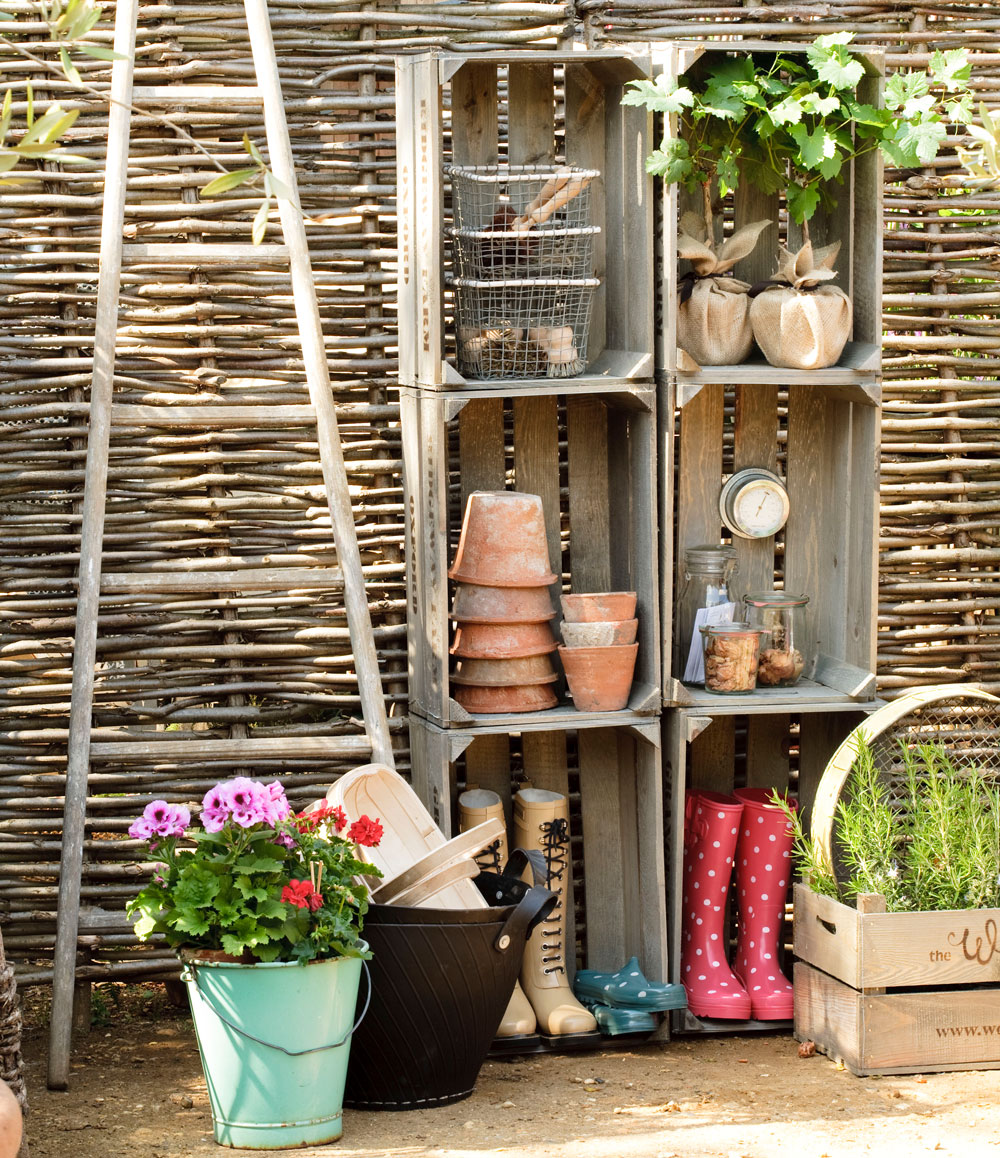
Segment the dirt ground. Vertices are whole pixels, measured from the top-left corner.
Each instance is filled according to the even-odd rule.
[[[798,1158],[845,1158],[859,1154],[1000,1156],[1000,1123],[995,1072],[857,1079],[822,1056],[802,1059],[790,1034],[675,1039],[668,1044],[575,1055],[548,1055],[486,1063],[473,1096],[451,1107],[405,1113],[345,1111],[344,1134],[339,1143],[285,1153],[365,1158],[467,1158],[498,1154],[543,1158],[749,1158],[794,1155]],[[31,1112],[27,1126],[31,1158],[205,1158],[225,1152],[213,1142],[208,1101],[189,1016],[168,1003],[160,986],[95,989],[95,1027],[75,1043],[70,1091],[57,1094],[46,1090],[47,1010],[28,991],[23,1040]]]

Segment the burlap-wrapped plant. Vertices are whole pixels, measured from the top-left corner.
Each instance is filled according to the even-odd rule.
[[[808,240],[796,253],[781,247],[778,269],[773,280],[751,299],[750,318],[754,337],[769,363],[774,366],[806,370],[818,369],[836,364],[849,336],[852,320],[851,301],[840,287],[825,284],[837,275],[833,268],[841,242],[815,249]]]
[[[749,315],[748,283],[726,275],[738,261],[751,253],[761,233],[772,222],[763,220],[742,227],[723,243],[716,254],[709,218],[705,221],[692,211],[682,215],[678,240],[678,256],[692,262],[692,271],[681,279],[681,296],[677,320],[677,343],[699,365],[739,364],[746,359],[752,346],[753,338]]]

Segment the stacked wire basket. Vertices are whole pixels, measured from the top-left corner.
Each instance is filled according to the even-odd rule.
[[[593,297],[600,280],[593,277],[593,242],[600,229],[590,223],[590,185],[600,172],[569,166],[451,166],[445,171],[452,184],[453,226],[446,230],[452,245],[452,269],[458,369],[466,377],[488,380],[519,378],[559,378],[577,375],[587,366],[587,343]]]

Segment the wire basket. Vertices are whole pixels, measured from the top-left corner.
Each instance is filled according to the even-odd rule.
[[[446,231],[452,242],[453,269],[458,277],[480,280],[508,280],[514,278],[587,278],[593,273],[593,238],[601,232],[597,226],[576,228],[531,230],[519,233],[511,230],[465,230],[451,229]]]
[[[600,282],[596,279],[480,280],[457,278],[452,281],[454,292],[459,371],[467,377],[491,380],[517,378],[555,378],[575,376],[586,367],[587,342],[593,294]]]
[[[444,169],[452,184],[453,222],[455,229],[475,231],[491,229],[507,230],[521,227],[533,231],[580,229],[591,225],[590,184],[601,175],[599,170],[565,166],[450,166]]]

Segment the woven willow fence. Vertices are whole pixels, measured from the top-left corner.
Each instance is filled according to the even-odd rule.
[[[919,61],[927,50],[962,44],[974,50],[977,94],[992,105],[1000,84],[1000,17],[973,5],[811,4],[716,8],[701,4],[495,3],[349,3],[344,0],[271,0],[272,20],[313,257],[386,694],[393,706],[400,768],[406,768],[403,513],[395,383],[394,53],[425,48],[550,47],[575,31],[592,45],[713,34],[790,38],[850,27],[862,43],[886,43],[893,67]],[[89,375],[95,304],[106,105],[29,61],[5,54],[2,67],[21,118],[28,83],[40,108],[53,99],[81,111],[68,143],[94,167],[42,166],[29,183],[0,191],[0,922],[21,983],[47,980],[54,931]],[[993,528],[1000,505],[996,370],[1000,197],[955,189],[953,158],[923,173],[891,174],[886,199],[886,339],[880,673],[884,693],[949,677],[998,689],[992,572],[1000,555]],[[132,265],[124,272],[115,401],[151,407],[148,422],[112,430],[105,572],[261,563],[283,567],[324,565],[334,559],[314,432],[303,418],[263,430],[252,422],[176,424],[180,407],[307,404],[289,285],[282,271],[236,266],[205,273]],[[152,795],[189,801],[221,775],[281,773],[294,799],[304,803],[348,765],[319,757],[256,758],[243,767],[130,762],[127,744],[199,728],[207,738],[361,736],[346,622],[338,593],[103,600],[84,881],[81,977],[165,976],[173,958],[154,949],[139,953],[117,914],[137,883],[127,825]],[[126,230],[134,241],[246,241],[260,196],[245,188],[208,202],[197,193],[215,170],[156,118],[134,115]],[[136,84],[248,84],[254,77],[240,2],[152,4],[140,11]],[[175,123],[231,169],[245,164],[241,135],[264,142],[260,115],[234,108],[173,113]],[[56,53],[26,2],[1,0],[35,35],[26,47],[49,61]],[[87,82],[106,89],[108,67],[95,61],[81,68]]]
[[[50,165],[0,194],[0,571],[0,909],[5,945],[23,983],[47,979],[53,939],[68,717],[74,602],[95,303],[107,106],[101,99],[8,52],[2,66],[22,124],[29,82],[39,112],[52,100],[81,111],[66,144],[91,166]],[[351,764],[312,753],[303,740],[356,736],[361,763],[365,747],[346,621],[339,592],[102,596],[83,885],[81,976],[159,975],[174,962],[156,949],[135,953],[133,935],[121,926],[121,905],[135,890],[138,843],[123,838],[131,820],[152,797],[191,801],[223,775],[281,775],[292,799],[305,804]],[[317,566],[335,563],[314,429],[306,415],[261,427],[252,419],[253,406],[309,407],[286,270],[218,265],[209,274],[145,264],[124,269],[114,402],[147,407],[145,420],[112,427],[104,571]],[[485,48],[548,40],[564,32],[572,12],[564,3],[355,4],[337,0],[272,0],[270,7],[303,208],[312,218],[310,241],[375,633],[399,745],[398,766],[407,766],[402,496],[392,308],[395,274],[393,53],[431,46]],[[234,107],[170,112],[179,133],[153,117],[134,113],[126,215],[126,241],[247,242],[261,193],[243,188],[215,200],[198,199],[216,159],[231,169],[247,165],[242,136],[264,145],[261,111]],[[135,84],[252,84],[255,76],[241,2],[154,4],[140,9]],[[282,755],[247,757],[244,767],[163,758],[147,764],[129,758],[129,747],[150,737],[188,739],[193,728],[209,739],[286,739]],[[5,1],[32,53],[50,61],[58,54],[30,4]],[[85,82],[106,91],[110,67],[95,60],[79,64]],[[232,408],[232,419],[211,426],[196,416],[202,406]],[[195,136],[209,156],[197,152],[180,134]],[[281,240],[273,211],[268,240]]]

